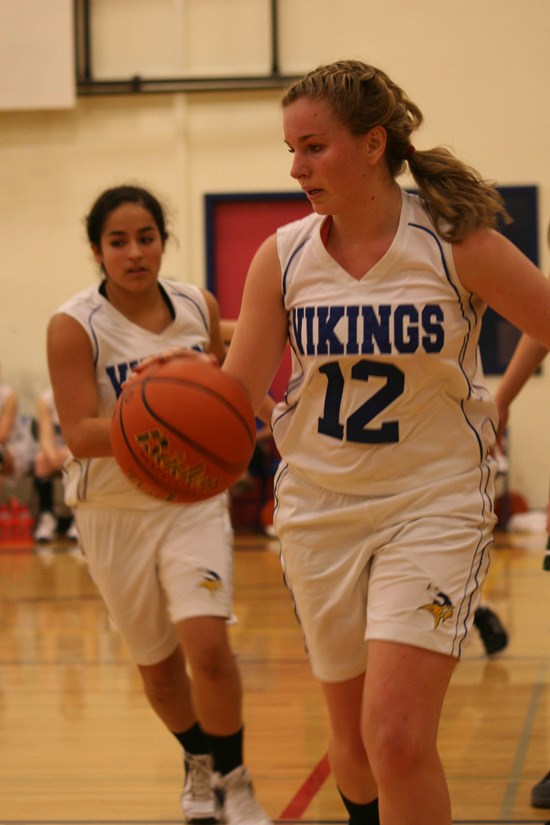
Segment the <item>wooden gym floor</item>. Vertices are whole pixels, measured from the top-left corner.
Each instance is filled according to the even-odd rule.
[[[182,822],[178,803],[182,772],[178,747],[147,707],[136,671],[110,622],[79,553],[65,542],[42,549],[0,547],[0,825],[170,825]],[[548,608],[550,575],[541,569],[546,536],[499,534],[485,593],[486,603],[496,609],[511,636],[508,648],[488,659],[477,634],[457,669],[446,702],[440,732],[440,749],[450,784],[455,824],[545,823],[550,813],[529,806],[530,787],[550,769],[550,625]],[[343,809],[328,768],[326,753],[327,727],[319,688],[310,676],[300,633],[281,577],[277,543],[256,535],[237,536],[235,559],[235,611],[239,622],[230,629],[245,685],[246,759],[254,774],[257,794],[273,820],[287,823],[344,823]]]

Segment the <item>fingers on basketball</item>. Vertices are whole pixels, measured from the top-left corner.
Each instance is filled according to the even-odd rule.
[[[228,489],[247,468],[253,451],[256,435],[255,418],[247,394],[238,383],[207,358],[174,357],[164,362],[154,361],[124,384],[112,418],[111,437],[114,456],[126,477],[142,492],[167,501],[191,503],[207,499]]]

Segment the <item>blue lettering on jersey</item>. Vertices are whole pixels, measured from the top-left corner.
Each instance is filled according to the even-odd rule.
[[[437,305],[426,305],[422,311],[422,328],[426,334],[422,339],[422,345],[424,350],[428,353],[436,353],[441,351],[444,343],[444,330],[442,325],[444,318],[443,310]]]
[[[334,307],[317,307],[318,325],[318,333],[317,354],[343,354],[344,350],[343,345],[334,332],[334,328],[344,315],[344,307],[340,306]]]
[[[122,391],[122,386],[127,379],[129,374],[139,362],[138,359],[130,362],[116,365],[106,366],[106,372],[111,382],[117,399],[119,397]]]
[[[357,334],[357,321],[359,314],[359,307],[355,306],[348,306],[346,309],[346,314],[348,321],[348,337],[347,354],[358,354],[359,348]]]
[[[361,311],[363,318],[363,342],[361,350],[362,354],[373,354],[375,350],[373,338],[376,342],[377,351],[383,354],[387,354],[391,353],[389,324],[391,315],[391,307],[386,305],[380,305],[378,308],[378,317],[373,306],[365,306],[361,307]]]
[[[445,338],[443,309],[437,304],[426,304],[420,309],[412,304],[402,304],[392,309],[391,305],[331,306],[316,306],[299,307],[292,310],[292,325],[298,350],[303,355],[326,355],[389,354],[394,353],[412,354],[420,349],[427,353],[437,353],[442,350]]]
[[[418,348],[419,337],[418,326],[418,312],[413,305],[403,305],[396,308],[394,316],[395,321],[394,326],[395,343],[397,350],[401,353],[414,353]]]
[[[122,386],[128,379],[129,375],[140,362],[146,358],[141,359],[136,359],[129,362],[125,362],[114,365],[107,365],[105,368],[106,373],[109,378],[115,392],[116,398],[118,398],[122,391]],[[194,345],[188,349],[198,352],[204,352],[203,348],[197,345]]]

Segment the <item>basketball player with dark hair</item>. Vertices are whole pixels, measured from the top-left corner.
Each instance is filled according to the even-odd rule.
[[[73,509],[83,550],[91,573],[112,618],[139,669],[150,706],[183,747],[186,777],[181,803],[183,813],[190,822],[216,822],[223,817],[227,825],[269,825],[269,819],[254,797],[249,771],[243,763],[242,682],[228,638],[227,623],[232,614],[232,536],[226,493],[193,505],[175,504],[145,495],[127,480],[111,453],[111,417],[121,387],[136,364],[162,350],[180,346],[193,358],[206,358],[209,352],[221,361],[226,353],[220,331],[218,303],[210,292],[188,284],[158,279],[168,233],[162,206],[149,191],[133,186],[119,186],[101,193],[87,217],[88,239],[102,275],[101,282],[84,290],[58,308],[48,327],[48,358],[51,381],[64,437],[72,455],[67,467],[66,503]]]

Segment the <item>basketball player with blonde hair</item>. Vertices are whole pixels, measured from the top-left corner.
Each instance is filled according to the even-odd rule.
[[[311,202],[313,214],[279,229],[259,248],[248,273],[239,320],[223,368],[247,387],[255,410],[259,409],[289,341],[292,352],[292,371],[285,397],[272,414],[273,435],[282,458],[275,484],[275,526],[281,543],[284,572],[304,634],[313,672],[321,683],[330,721],[329,763],[353,825],[452,825],[451,802],[436,742],[441,709],[455,665],[466,645],[488,566],[493,527],[495,463],[490,454],[497,427],[497,408],[485,386],[477,348],[483,313],[487,304],[546,347],[550,347],[550,285],[543,274],[495,228],[506,213],[498,191],[446,149],[414,147],[413,135],[423,121],[421,110],[385,72],[353,59],[317,68],[289,88],[283,98],[284,141],[291,155],[291,175]],[[415,196],[401,188],[396,179],[408,167],[419,190]]]

